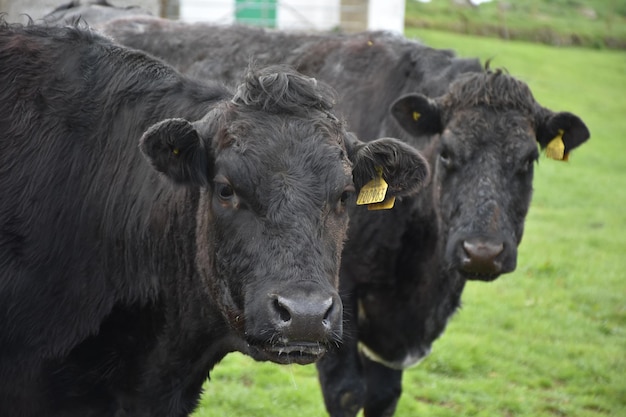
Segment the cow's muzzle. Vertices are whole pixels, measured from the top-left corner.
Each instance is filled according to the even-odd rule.
[[[456,264],[459,271],[466,279],[471,280],[492,281],[499,277],[501,274],[513,271],[516,266],[516,246],[502,239],[493,238],[471,237],[460,239],[455,243]]]
[[[304,285],[294,287],[278,292],[271,293],[265,303],[256,311],[257,316],[247,322],[251,324],[247,330],[248,336],[256,347],[264,352],[268,360],[279,363],[291,363],[306,364],[314,362],[325,353],[329,345],[340,343],[342,334],[342,303],[336,292],[323,291],[315,288],[311,285]]]

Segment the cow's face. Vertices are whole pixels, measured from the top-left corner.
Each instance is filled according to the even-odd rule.
[[[346,206],[354,202],[355,187],[352,181],[351,164],[337,134],[331,135],[309,121],[293,120],[280,116],[264,116],[252,124],[248,119],[232,121],[217,143],[215,165],[211,186],[202,192],[199,217],[211,212],[211,218],[201,221],[198,236],[199,243],[211,257],[212,271],[206,275],[217,283],[214,292],[231,319],[247,336],[247,341],[255,346],[269,346],[268,358],[281,362],[309,362],[324,352],[326,344],[339,342],[342,330],[342,305],[336,290],[340,256],[348,220]]]
[[[197,222],[197,267],[206,282],[212,297],[234,329],[250,344],[252,356],[281,363],[310,363],[324,353],[328,345],[339,343],[342,332],[342,304],[337,292],[340,256],[348,225],[348,205],[355,203],[355,195],[370,173],[381,167],[396,194],[416,191],[428,174],[427,164],[416,151],[396,140],[383,139],[367,144],[360,143],[344,131],[341,123],[327,112],[315,111],[300,115],[252,110],[239,103],[227,103],[210,112],[203,120],[193,123],[178,119],[161,122],[149,130],[142,140],[142,148],[157,169],[178,182],[201,187]]]
[[[423,248],[424,229],[429,229],[430,225],[408,222],[416,230],[406,229],[401,244],[422,248],[410,261],[401,262],[402,268],[395,271],[396,279],[392,286],[364,286],[358,299],[359,335],[363,353],[388,367],[402,369],[416,363],[429,352],[431,344],[444,330],[447,321],[458,305],[466,279],[492,280],[515,269],[517,253],[532,192],[533,169],[541,148],[551,149],[555,137],[561,137],[563,148],[559,159],[566,159],[568,152],[587,140],[589,133],[581,119],[569,113],[554,113],[538,105],[525,85],[503,74],[470,74],[464,83],[453,85],[450,93],[436,100],[432,100],[422,95],[412,94],[399,99],[391,108],[392,114],[402,127],[421,142],[424,137],[431,137],[427,150],[433,171],[430,187],[432,195],[418,197],[410,209],[421,208],[427,217],[431,206],[438,218],[436,236],[428,235],[427,241],[437,241],[437,247]]]
[[[516,268],[517,249],[522,237],[525,216],[528,210],[532,192],[533,166],[539,155],[537,143],[552,152],[556,142],[560,142],[562,149],[559,158],[564,159],[570,151],[590,137],[587,128],[579,118],[569,113],[554,113],[537,105],[526,85],[504,74],[498,72],[471,75],[453,84],[448,94],[435,101],[419,95],[406,96],[392,105],[392,112],[405,129],[416,134],[424,132],[437,135],[435,147],[431,161],[434,167],[433,184],[434,201],[441,218],[442,263],[445,269],[457,271],[466,279],[491,280]]]
[[[488,109],[479,109],[457,112],[442,131],[436,151],[436,176],[434,184],[435,199],[440,210],[443,240],[445,244],[444,261],[450,268],[460,271],[467,279],[493,280],[501,274],[513,271],[516,266],[517,246],[521,240],[524,223],[532,193],[533,167],[539,155],[531,120],[518,112],[496,113]]]

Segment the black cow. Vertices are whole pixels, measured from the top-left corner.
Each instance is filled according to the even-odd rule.
[[[331,112],[332,92],[323,84],[283,67],[251,71],[234,94],[220,85],[195,82],[143,53],[126,49],[93,32],[75,27],[22,26],[1,22],[0,27],[0,279],[0,416],[184,416],[194,408],[209,370],[227,353],[236,349],[276,363],[311,363],[342,339],[341,301],[336,291],[341,250],[348,226],[347,206],[354,202],[353,194],[382,169],[391,196],[416,191],[428,173],[426,163],[416,151],[397,140],[383,139],[365,144],[357,141]]]
[[[569,113],[555,113],[536,104],[526,84],[504,73],[484,70],[478,60],[457,58],[452,51],[436,50],[398,36],[377,32],[352,35],[322,34],[297,34],[239,26],[227,27],[136,17],[111,21],[98,27],[122,43],[158,55],[186,73],[201,78],[216,78],[232,84],[243,66],[251,60],[261,64],[290,63],[300,71],[331,84],[339,93],[338,109],[361,139],[370,140],[380,136],[399,137],[427,154],[434,173],[425,193],[398,202],[390,212],[372,212],[358,208],[352,212],[347,242],[342,255],[340,291],[344,307],[346,337],[340,349],[317,362],[327,409],[332,416],[353,416],[363,407],[367,417],[392,416],[400,395],[402,370],[420,361],[429,351],[434,340],[444,332],[447,321],[458,308],[466,280],[490,281],[515,269],[517,253],[532,192],[533,166],[539,155],[537,143],[562,159],[590,136],[582,120]]]

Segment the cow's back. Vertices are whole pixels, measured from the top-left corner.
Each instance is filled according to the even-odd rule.
[[[304,47],[300,47],[292,62],[300,70],[329,84],[339,92],[337,109],[348,121],[349,127],[363,140],[369,141],[381,136],[395,137],[411,139],[390,117],[389,109],[393,102],[405,94],[419,92],[435,98],[445,93],[450,83],[460,72],[478,72],[482,70],[478,60],[457,58],[452,51],[434,49],[397,35],[385,32],[365,32],[352,35],[338,36],[331,35],[320,38]]]
[[[47,389],[37,385],[50,383],[37,375],[44,370],[51,371],[62,364],[55,359],[69,353],[75,345],[97,331],[105,317],[110,317],[119,305],[140,306],[156,298],[157,284],[146,265],[156,265],[140,247],[148,240],[150,231],[145,228],[155,211],[156,196],[177,192],[159,178],[140,154],[137,144],[144,130],[164,115],[197,118],[204,114],[209,104],[222,97],[223,91],[206,90],[199,84],[188,85],[177,72],[139,53],[122,48],[96,34],[74,28],[11,25],[1,22],[0,27],[0,62],[9,63],[0,67],[0,256],[0,404],[13,403],[10,392],[23,396],[31,392],[46,393]],[[73,372],[64,365],[58,373]],[[33,396],[31,405],[36,408],[39,400]],[[189,233],[194,232],[194,225],[189,223]]]
[[[397,35],[378,31],[353,34],[319,33],[315,34],[272,30],[237,25],[223,26],[201,23],[191,24],[146,16],[114,19],[96,27],[122,44],[148,52],[166,61],[185,74],[201,79],[215,79],[233,85],[239,81],[246,67],[253,63],[260,65],[289,64],[300,72],[331,85],[339,93],[336,109],[348,122],[348,127],[356,133],[361,140],[372,140],[381,136],[410,138],[390,117],[389,108],[396,99],[407,93],[421,93],[434,97],[444,94],[452,81],[461,73],[483,71],[478,60],[458,58],[452,51],[435,49]]]

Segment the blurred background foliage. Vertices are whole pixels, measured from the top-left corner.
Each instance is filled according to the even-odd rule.
[[[552,45],[580,46],[598,48],[626,49],[626,0],[495,0],[483,2],[478,5],[468,0],[432,0],[427,2],[414,0],[406,0],[406,11],[405,20],[406,28],[429,28],[466,34],[536,42]]]

